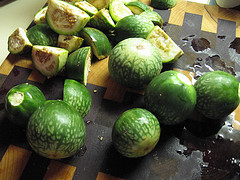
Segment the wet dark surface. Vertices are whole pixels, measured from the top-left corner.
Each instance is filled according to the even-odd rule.
[[[234,63],[233,66],[229,65],[227,65],[225,61],[222,59],[221,59],[219,55],[212,55],[214,56],[209,56],[204,59],[200,58],[201,57],[196,58],[196,59],[193,65],[192,66],[195,73],[195,79],[196,79],[201,76],[204,72],[216,70],[224,71],[229,73],[235,76],[236,76],[236,73],[234,67]]]
[[[106,88],[88,84],[87,86],[93,98],[93,104],[90,112],[84,119],[87,131],[87,138],[84,146],[75,156],[59,161],[77,167],[73,179],[95,179],[99,171],[117,177],[134,180],[145,179],[171,179],[175,180],[186,179],[218,179],[216,180],[240,179],[240,131],[233,129],[232,125],[235,118],[234,114],[222,119],[216,120],[207,119],[195,112],[182,124],[178,126],[165,126],[161,125],[161,138],[155,149],[148,155],[144,157],[135,159],[129,159],[122,156],[113,148],[111,141],[111,136],[112,126],[121,113],[130,108],[137,107],[144,107],[143,96],[138,94],[127,92],[124,101],[120,103],[115,102],[104,99]],[[176,43],[184,50],[185,54],[175,64],[165,65],[164,69],[178,68],[190,71],[195,73],[195,80],[207,71],[220,70],[225,71],[239,78],[240,52],[240,39],[235,37],[236,23],[218,19],[218,30],[216,34],[201,31],[201,26],[202,16],[186,13],[182,27],[173,25],[167,23],[170,15],[170,11],[156,11],[161,14],[165,22],[163,28]],[[0,91],[0,155],[1,159],[9,146],[9,143],[25,149],[31,150],[26,140],[25,131],[15,126],[8,121],[4,107],[4,98],[8,90],[15,85],[25,82],[31,83],[39,87],[44,93],[47,99],[61,99],[64,79],[63,77],[56,77],[48,80],[43,84],[27,80],[32,70],[15,66],[9,75],[4,78]],[[33,152],[23,172],[21,179],[43,179],[48,167],[50,160],[41,157]]]
[[[231,42],[230,47],[230,48],[235,49],[238,54],[240,54],[240,38],[235,38],[234,41]]]
[[[196,36],[194,35],[190,35],[181,39],[184,41],[189,41],[189,38],[192,38]]]
[[[225,35],[221,36],[220,35],[216,37],[220,39],[225,39],[227,37]]]
[[[113,148],[111,141],[111,130],[114,123],[121,113],[128,109],[135,107],[144,107],[143,95],[128,92],[122,104],[103,99],[105,88],[89,84],[87,87],[91,93],[93,98],[93,105],[91,110],[88,115],[84,118],[87,130],[87,139],[84,147],[74,156],[60,161],[77,167],[75,174],[73,179],[79,179],[80,176],[85,179],[94,179],[99,171],[118,177],[135,180],[140,179],[210,179],[214,178],[223,179],[230,179],[239,178],[240,168],[240,156],[239,152],[240,146],[240,131],[232,129],[232,123],[235,117],[232,115],[220,120],[212,120],[204,118],[195,112],[187,119],[185,123],[177,126],[161,126],[161,138],[155,149],[148,155],[144,157],[135,159],[129,159],[122,156]],[[25,149],[31,150],[25,138],[25,130],[17,127],[10,123],[7,119],[4,109],[1,112],[0,140],[1,146],[1,157],[3,156],[9,143]],[[32,178],[37,173],[41,179],[47,170],[50,160],[38,156],[37,154],[33,153],[26,167],[23,172],[21,179]],[[44,84],[35,83],[40,89],[44,91],[48,99],[61,98],[64,78],[58,78],[50,79]],[[17,81],[18,77],[23,78],[22,74],[28,73],[27,69],[16,67],[20,73],[16,76],[12,73],[5,82],[2,88],[7,89],[11,87],[6,87],[7,81],[14,79]],[[206,64],[206,59],[197,58],[198,64],[193,65],[196,69],[202,63]],[[53,94],[53,86],[57,87],[58,91]],[[45,89],[46,85],[49,88]],[[38,163],[35,162],[41,159]]]
[[[228,66],[224,60],[222,59],[221,58],[219,55],[212,55],[214,56],[210,56],[206,58],[205,63],[206,65],[211,67],[215,70],[218,70],[227,72],[233,75],[234,76],[236,76],[236,74],[235,70],[233,66]]]
[[[203,38],[195,38],[191,41],[191,45],[194,50],[197,51],[197,52],[207,50],[205,49],[211,48],[210,43],[207,39]]]
[[[240,179],[240,157],[239,153],[240,143],[240,131],[233,129],[232,124],[235,115],[231,115],[224,119],[214,120],[208,119],[195,112],[186,121],[184,125],[180,127],[162,127],[163,136],[160,142],[160,148],[153,154],[155,162],[150,176],[153,180],[160,176],[163,179],[184,179],[184,177],[192,177],[188,179]],[[240,49],[239,50],[240,39],[234,37],[236,25],[232,22],[229,23],[224,20],[219,20],[219,26],[217,34],[209,33],[205,32],[199,33],[199,31],[193,28],[189,28],[193,20],[191,15],[186,14],[181,33],[179,44],[182,49],[184,49],[185,54],[180,61],[174,64],[173,67],[187,70],[195,73],[195,80],[206,72],[217,70],[225,71],[233,75],[239,79],[239,68],[240,56],[238,56]],[[173,167],[166,172],[164,168],[161,170],[159,169],[165,166]],[[195,22],[200,20],[199,16],[194,16]],[[166,30],[172,30],[173,26],[167,25],[171,27],[165,27]],[[169,132],[174,133],[173,137]],[[174,38],[179,35],[173,35]],[[177,171],[179,173],[173,174]],[[166,146],[162,145],[166,143]],[[166,158],[161,156],[166,156]]]

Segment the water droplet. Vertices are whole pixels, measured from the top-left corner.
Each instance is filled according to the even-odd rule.
[[[195,68],[202,68],[202,67],[200,63],[196,62],[193,66]]]
[[[84,155],[87,150],[87,148],[85,144],[84,146],[80,148],[80,149],[76,154],[76,156],[80,157]]]
[[[154,160],[158,161],[160,159],[156,156],[155,155]]]
[[[207,153],[210,154],[211,152],[211,150],[207,150]]]
[[[181,155],[183,154],[182,150],[177,150],[176,152]]]
[[[212,55],[214,56],[210,56],[206,58],[205,62],[206,66],[211,67],[211,69],[215,70],[219,70],[227,72],[235,76],[236,74],[233,67],[227,65],[225,61],[221,59],[219,55]]]
[[[240,38],[236,38],[231,42],[229,47],[236,50],[237,53],[240,54]]]
[[[203,38],[194,38],[191,43],[191,45],[195,51],[200,52],[198,51],[203,51],[210,48],[210,46],[211,48],[210,43],[207,39]]]
[[[230,160],[231,164],[234,164],[240,167],[240,160],[235,158],[231,158]]]
[[[222,36],[218,35],[217,38],[221,39],[225,39],[227,37],[224,35]]]
[[[209,163],[207,162],[201,162],[201,167],[203,167],[207,168],[209,165]]]
[[[190,35],[181,39],[184,41],[190,41],[188,40],[196,35]]]
[[[190,156],[192,154],[192,150],[188,148],[189,149],[184,150],[183,153],[185,156]]]
[[[223,140],[224,139],[224,135],[220,134],[218,134],[217,137],[218,140]]]
[[[84,122],[86,123],[84,124],[89,125],[93,123],[93,121],[89,120],[88,120]]]

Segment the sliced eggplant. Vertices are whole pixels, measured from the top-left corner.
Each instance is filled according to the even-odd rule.
[[[66,63],[68,56],[68,51],[65,49],[56,47],[46,46],[35,45],[32,49],[32,59],[34,67],[42,74],[45,76],[47,76],[49,78],[56,75],[62,70]]]
[[[26,34],[27,32],[28,31],[24,29],[19,27],[9,36],[8,41],[8,51],[13,54],[21,54],[26,53],[30,51],[32,47],[32,43],[29,40]]]

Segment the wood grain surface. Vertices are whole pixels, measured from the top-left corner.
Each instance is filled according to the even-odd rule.
[[[10,54],[0,67],[0,109],[0,155],[1,159],[0,166],[0,180],[35,179],[56,180],[61,179],[96,180],[150,179],[238,179],[240,172],[240,157],[239,153],[240,143],[240,132],[240,106],[226,120],[225,126],[218,129],[215,123],[213,128],[216,132],[206,137],[198,137],[180,126],[162,130],[168,135],[163,135],[156,149],[146,157],[137,159],[127,159],[118,154],[111,145],[111,128],[117,117],[126,109],[143,106],[143,91],[137,91],[122,86],[113,81],[109,74],[107,66],[109,59],[93,62],[89,74],[87,87],[93,96],[93,105],[91,111],[84,119],[87,129],[87,138],[84,150],[71,158],[56,161],[43,158],[34,153],[29,146],[25,137],[25,131],[14,126],[8,122],[4,108],[4,96],[11,87],[24,82],[28,82],[37,85],[45,94],[47,99],[55,99],[62,98],[63,76],[48,79],[42,76],[32,65],[31,57],[27,55],[22,56]],[[240,37],[240,11],[233,9],[223,9],[215,6],[179,0],[177,6],[170,10],[156,10],[163,18],[165,23],[163,28],[169,35],[185,52],[184,56],[175,64],[168,68],[183,72],[193,83],[197,72],[203,72],[193,67],[197,59],[205,59],[218,55],[225,64],[225,68],[232,66],[239,79],[240,64],[235,60],[240,60],[239,55],[235,53],[232,60],[228,54],[229,50],[229,45],[235,38]],[[193,37],[203,37],[211,41],[211,55],[204,53],[195,52],[190,48],[189,44]],[[213,63],[212,69],[220,67]],[[149,0],[142,1],[149,5]],[[182,40],[187,38],[189,41]]]

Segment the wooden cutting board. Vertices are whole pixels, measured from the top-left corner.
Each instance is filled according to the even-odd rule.
[[[0,67],[0,159],[0,179],[6,180],[15,179],[55,179],[75,179],[86,180],[90,179],[107,180],[130,179],[136,180],[148,179],[239,179],[240,167],[240,132],[236,129],[240,129],[240,108],[236,109],[234,113],[224,120],[224,125],[215,123],[200,124],[196,122],[188,129],[181,127],[162,127],[162,133],[160,141],[156,148],[146,157],[135,159],[124,158],[115,151],[111,143],[111,131],[113,124],[119,115],[126,110],[135,107],[143,107],[143,92],[125,88],[114,82],[109,75],[107,68],[108,59],[92,63],[87,86],[93,97],[93,105],[91,111],[85,118],[87,133],[86,143],[82,150],[75,156],[62,160],[50,160],[39,156],[32,151],[26,140],[25,131],[14,126],[8,122],[4,108],[4,97],[10,88],[20,83],[29,82],[39,87],[44,93],[47,99],[61,99],[64,77],[60,76],[50,79],[46,79],[33,68],[30,57],[10,54]],[[240,11],[232,9],[224,9],[214,6],[195,3],[183,0],[179,0],[177,6],[170,10],[156,10],[163,18],[165,22],[163,28],[167,33],[185,52],[184,56],[171,66],[166,65],[164,69],[173,69],[183,72],[193,81],[201,74],[210,70],[223,70],[233,74],[240,80],[240,57],[237,52],[240,34]],[[197,40],[211,43],[206,51],[197,51],[197,47],[192,46],[192,42]]]

